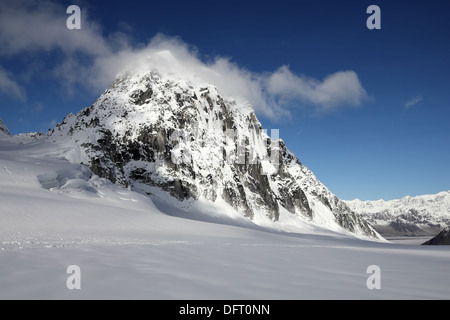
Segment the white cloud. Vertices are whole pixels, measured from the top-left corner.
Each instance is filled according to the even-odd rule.
[[[322,80],[296,75],[286,65],[271,73],[256,73],[239,66],[224,57],[216,57],[207,62],[200,59],[197,50],[177,38],[157,35],[146,45],[132,47],[126,34],[117,32],[106,37],[102,35],[100,26],[94,22],[89,21],[88,12],[82,8],[82,30],[67,30],[66,25],[67,15],[63,6],[47,0],[34,1],[18,0],[4,0],[0,6],[0,55],[13,55],[58,50],[64,53],[65,59],[54,68],[53,75],[62,81],[70,93],[78,85],[100,89],[106,89],[120,71],[140,64],[153,65],[161,72],[176,73],[215,84],[224,95],[249,100],[258,113],[271,118],[279,118],[289,114],[289,109],[296,105],[309,105],[319,112],[331,111],[343,106],[358,105],[366,97],[366,93],[360,82],[356,73],[352,71],[342,71],[331,74]]]
[[[89,77],[93,85],[103,88],[108,85],[117,73],[126,68],[132,68],[141,65],[152,66],[162,73],[180,74],[192,79],[194,78],[215,84],[223,94],[237,98],[242,97],[251,102],[257,112],[271,118],[278,118],[289,114],[288,104],[293,106],[298,101],[305,102],[313,106],[320,112],[333,110],[344,105],[359,105],[367,95],[358,78],[357,74],[352,71],[342,71],[329,75],[322,81],[293,74],[287,66],[283,66],[273,73],[256,73],[243,68],[223,57],[218,57],[206,63],[199,58],[196,50],[180,40],[162,35],[157,35],[146,47],[135,50],[123,50],[106,58],[100,57],[96,61],[92,76]]]
[[[6,72],[0,65],[0,93],[6,94],[10,96],[18,99],[22,101],[26,101],[26,95],[24,91],[15,81],[11,79],[8,72]]]
[[[69,16],[66,12],[66,7],[60,4],[45,0],[40,1],[18,0],[2,0],[0,7],[0,53],[7,55],[12,55],[25,52],[34,52],[42,50],[50,51],[56,49],[68,54],[78,51],[88,55],[102,55],[111,53],[110,47],[100,32],[100,27],[95,23],[88,21],[87,11],[83,11],[82,18],[82,30],[69,30],[66,26],[66,21]]]
[[[423,101],[423,97],[420,95],[415,97],[414,97],[407,102],[405,103],[404,107],[405,109],[409,109],[422,102]]]
[[[287,66],[282,66],[268,78],[267,88],[269,93],[276,97],[284,99],[297,99],[317,106],[322,110],[331,110],[341,105],[359,105],[363,99],[368,97],[358,78],[357,74],[353,71],[340,71],[327,76],[323,81],[304,76],[298,76],[292,73]]]
[[[227,58],[219,57],[207,62],[202,61],[198,56],[196,49],[176,38],[157,35],[144,48],[122,50],[113,55],[98,58],[92,70],[92,74],[89,78],[92,85],[101,88],[105,88],[119,72],[125,69],[139,68],[140,64],[150,68],[156,68],[160,73],[173,74],[178,74],[188,78],[193,81],[200,80],[212,83],[217,86],[222,95],[233,97],[237,99],[242,98],[252,103],[257,111],[269,117],[276,117],[277,115],[288,114],[282,107],[272,102],[265,92],[265,82],[266,75],[254,73],[233,63]]]

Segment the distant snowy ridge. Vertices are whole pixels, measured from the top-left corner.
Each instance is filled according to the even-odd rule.
[[[434,235],[440,232],[445,226],[450,225],[450,191],[444,191],[434,195],[422,195],[413,197],[407,196],[401,199],[397,199],[388,201],[383,200],[371,201],[362,201],[358,199],[349,201],[345,201],[352,210],[359,213],[368,221],[372,224],[377,231],[384,235]]]
[[[198,80],[172,74],[160,74],[157,70],[142,67],[121,74],[91,107],[84,109],[76,115],[70,115],[50,133],[49,139],[61,147],[61,155],[72,162],[85,164],[96,174],[120,186],[129,188],[144,194],[165,198],[169,195],[177,200],[181,208],[197,213],[200,207],[214,207],[231,216],[238,214],[247,218],[260,225],[284,225],[288,230],[291,225],[314,225],[341,233],[346,233],[365,238],[383,239],[369,224],[327,189],[286,147],[282,140],[278,140],[278,145],[263,131],[250,103],[222,97],[215,86]],[[276,151],[279,155],[279,167],[267,160],[267,156]],[[236,153],[240,144],[246,145],[243,154]],[[235,136],[226,134],[226,129],[235,131]],[[239,157],[245,161],[238,161]]]

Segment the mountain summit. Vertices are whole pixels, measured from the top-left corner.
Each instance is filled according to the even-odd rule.
[[[121,73],[112,84],[93,105],[74,115],[69,115],[51,133],[50,138],[64,146],[70,146],[65,156],[86,165],[96,174],[109,180],[118,185],[149,195],[169,195],[186,208],[196,203],[244,216],[258,224],[274,223],[291,219],[340,232],[373,239],[382,238],[369,224],[327,189],[287,148],[282,140],[278,139],[276,130],[271,130],[271,137],[262,127],[249,103],[223,97],[214,85],[178,75],[161,73],[151,67]]]

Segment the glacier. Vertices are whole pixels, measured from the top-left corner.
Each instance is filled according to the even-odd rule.
[[[0,141],[0,299],[305,299],[447,299],[450,293],[450,279],[447,272],[450,259],[450,247],[410,246],[359,239],[353,236],[306,224],[304,230],[295,232],[259,226],[241,215],[229,216],[229,223],[188,219],[182,209],[170,203],[119,187],[108,180],[91,173],[79,165],[66,160],[52,142],[17,136]],[[66,288],[67,267],[75,264],[81,268],[81,290],[70,290]],[[381,272],[381,290],[369,290],[365,284],[369,276],[365,271],[369,265],[379,265]],[[289,212],[286,217],[294,218]]]

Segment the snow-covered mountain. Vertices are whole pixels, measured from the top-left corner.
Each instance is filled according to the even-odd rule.
[[[75,115],[69,115],[50,134],[49,139],[60,146],[61,155],[72,162],[85,164],[98,176],[108,179],[117,185],[152,196],[176,198],[180,207],[194,214],[211,206],[229,214],[244,216],[260,225],[275,224],[287,226],[298,224],[309,224],[362,237],[376,239],[381,237],[369,224],[327,189],[287,148],[282,140],[272,139],[263,129],[250,104],[221,96],[220,90],[211,84],[184,76],[161,73],[155,69],[142,67],[122,72],[94,104]]]
[[[0,136],[3,135],[8,135],[9,137],[10,133],[8,129],[0,117]]]
[[[450,227],[447,226],[437,235],[433,238],[422,244],[424,245],[450,245]]]
[[[363,201],[359,200],[345,201],[352,210],[361,214],[377,231],[386,236],[405,235],[434,235],[440,232],[445,226],[450,225],[450,191],[446,191],[433,195],[424,195],[412,197],[408,196],[401,199],[397,199],[388,201],[381,200],[373,201]]]

